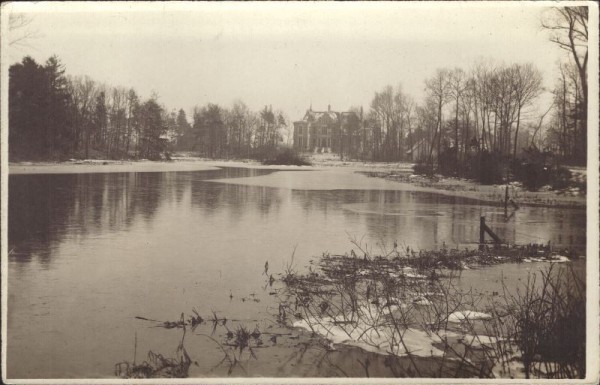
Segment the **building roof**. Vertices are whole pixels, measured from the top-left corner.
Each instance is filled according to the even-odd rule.
[[[338,119],[338,115],[336,112],[328,111],[318,112],[320,111],[312,111],[308,110],[303,120],[320,123],[337,123]]]
[[[310,108],[306,113],[301,122],[320,123],[322,124],[337,123],[342,119],[350,115],[357,115],[352,111],[345,112],[325,111],[312,111]]]

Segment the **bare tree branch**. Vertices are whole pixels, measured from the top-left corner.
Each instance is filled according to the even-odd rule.
[[[547,19],[542,20],[542,27],[553,32],[550,41],[556,44],[562,49],[569,51],[576,65],[578,70],[582,88],[584,106],[587,106],[587,79],[588,43],[588,6],[566,6],[553,8],[551,14],[547,15]]]
[[[9,46],[25,46],[29,47],[31,46],[25,42],[40,37],[40,34],[36,31],[29,28],[33,20],[32,18],[24,14],[11,14],[9,17]]]

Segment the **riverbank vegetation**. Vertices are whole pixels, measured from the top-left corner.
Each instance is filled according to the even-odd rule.
[[[215,348],[215,365],[209,367],[208,375],[219,367],[228,375],[245,373],[267,355],[263,349],[275,349],[285,357],[289,350],[295,351],[282,365],[315,360],[316,372],[367,377],[501,378],[556,379],[585,378],[585,285],[582,275],[570,266],[570,261],[579,258],[576,253],[564,250],[558,254],[546,245],[500,246],[475,250],[443,249],[432,251],[393,248],[377,256],[371,253],[356,240],[356,248],[347,255],[324,255],[314,259],[304,272],[297,270],[292,259],[282,273],[272,275],[265,264],[265,288],[276,302],[269,327],[248,327],[246,322],[211,313],[202,316],[194,308],[190,316],[174,321],[164,321],[135,317],[154,326],[183,333],[173,358],[150,351],[141,363],[136,363],[137,337],[133,361],[124,361],[115,365],[115,375],[124,378],[188,377],[191,365],[198,366],[197,358],[191,357],[184,345],[186,334],[196,335],[193,344],[203,344]],[[459,281],[464,270],[485,268],[504,263],[548,263],[547,267],[528,274],[527,280],[515,286],[503,281],[498,290],[490,293],[460,286]]]
[[[511,160],[494,155],[487,152],[480,152],[472,156],[459,173],[455,173],[444,167],[436,171],[432,166],[424,163],[418,163],[413,166],[413,173],[433,178],[435,172],[447,177],[458,177],[472,180],[484,185],[488,185],[518,182],[529,191],[537,191],[543,187],[555,190],[562,190],[575,188],[584,195],[587,189],[585,181],[577,180],[569,169],[562,164],[553,153],[548,151],[542,152],[533,147],[523,151],[519,158]]]

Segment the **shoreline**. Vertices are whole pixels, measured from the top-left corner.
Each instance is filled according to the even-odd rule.
[[[75,160],[63,162],[29,162],[9,163],[8,175],[57,174],[149,172],[200,171],[217,170],[222,167],[235,167],[268,169],[284,171],[300,170],[309,171],[346,171],[396,183],[400,189],[428,192],[475,200],[497,206],[503,206],[506,185],[483,185],[463,179],[444,177],[433,179],[413,174],[411,163],[398,163],[343,161],[327,158],[314,157],[312,166],[264,165],[258,161],[245,159],[219,160],[191,157],[175,157],[169,161],[129,160]],[[558,191],[549,190],[543,191],[527,191],[515,182],[509,185],[509,195],[519,206],[586,209],[586,195],[576,190]]]
[[[190,159],[179,161],[160,161],[138,160],[101,160],[89,159],[87,160],[77,160],[58,162],[28,162],[8,163],[8,175],[50,174],[104,173],[148,172],[189,171],[194,171],[215,170],[219,168],[207,162]]]
[[[336,161],[328,159],[322,160],[309,158],[312,164],[307,166],[285,165],[264,165],[259,161],[251,159],[215,159],[187,156],[173,156],[171,160],[165,160],[153,161],[144,159],[138,160],[115,160],[93,159],[61,161],[34,161],[8,162],[8,175],[35,174],[82,173],[143,172],[191,171],[199,171],[213,169],[220,167],[235,167],[289,170],[313,170],[346,169],[358,172],[381,171],[399,171],[412,172],[412,163],[398,163],[351,161]]]
[[[370,177],[377,178],[409,184],[416,187],[421,191],[427,191],[445,195],[477,200],[499,207],[504,207],[504,202],[506,190],[506,184],[498,185],[484,185],[468,180],[457,178],[436,176],[436,180],[424,176],[412,174],[399,174],[391,172],[381,172],[375,171],[362,173]],[[511,182],[509,186],[509,199],[513,200],[518,206],[529,207],[562,208],[585,209],[587,205],[587,195],[577,190],[558,191],[552,190],[529,191],[523,188],[519,183]],[[509,213],[513,206],[509,205]]]

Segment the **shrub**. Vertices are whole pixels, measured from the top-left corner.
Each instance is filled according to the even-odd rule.
[[[568,187],[571,183],[571,172],[565,167],[557,164],[554,160],[551,154],[534,149],[526,150],[524,157],[513,162],[511,166],[513,176],[517,180],[522,182],[525,187],[529,190],[535,191],[544,186],[549,185],[555,189],[562,189]]]
[[[297,153],[297,152],[290,148],[284,148],[276,151],[278,152],[273,156],[262,161],[262,163],[266,165],[295,165],[299,166],[308,165],[312,164]]]
[[[465,159],[462,166],[462,175],[483,184],[490,184],[501,183],[506,173],[506,160],[501,154],[484,150],[476,153],[472,154]]]
[[[456,151],[456,147],[445,147],[442,151],[440,155],[439,163],[438,168],[438,172],[443,175],[450,176],[455,176],[459,174],[459,168],[457,164]]]
[[[502,183],[506,175],[507,167],[507,161],[506,157],[499,153],[485,150],[474,152],[470,152],[457,162],[456,149],[453,147],[447,147],[442,150],[437,166],[437,172],[445,176],[459,176],[474,180],[483,184],[491,184]],[[415,173],[431,174],[434,171],[426,169],[424,164],[415,165]]]
[[[414,174],[421,175],[433,175],[433,167],[430,165],[426,163],[418,163],[414,164],[413,169]]]
[[[552,169],[551,176],[551,184],[554,189],[562,189],[567,187],[571,184],[571,180],[572,174],[569,169],[563,166],[557,166]]]

